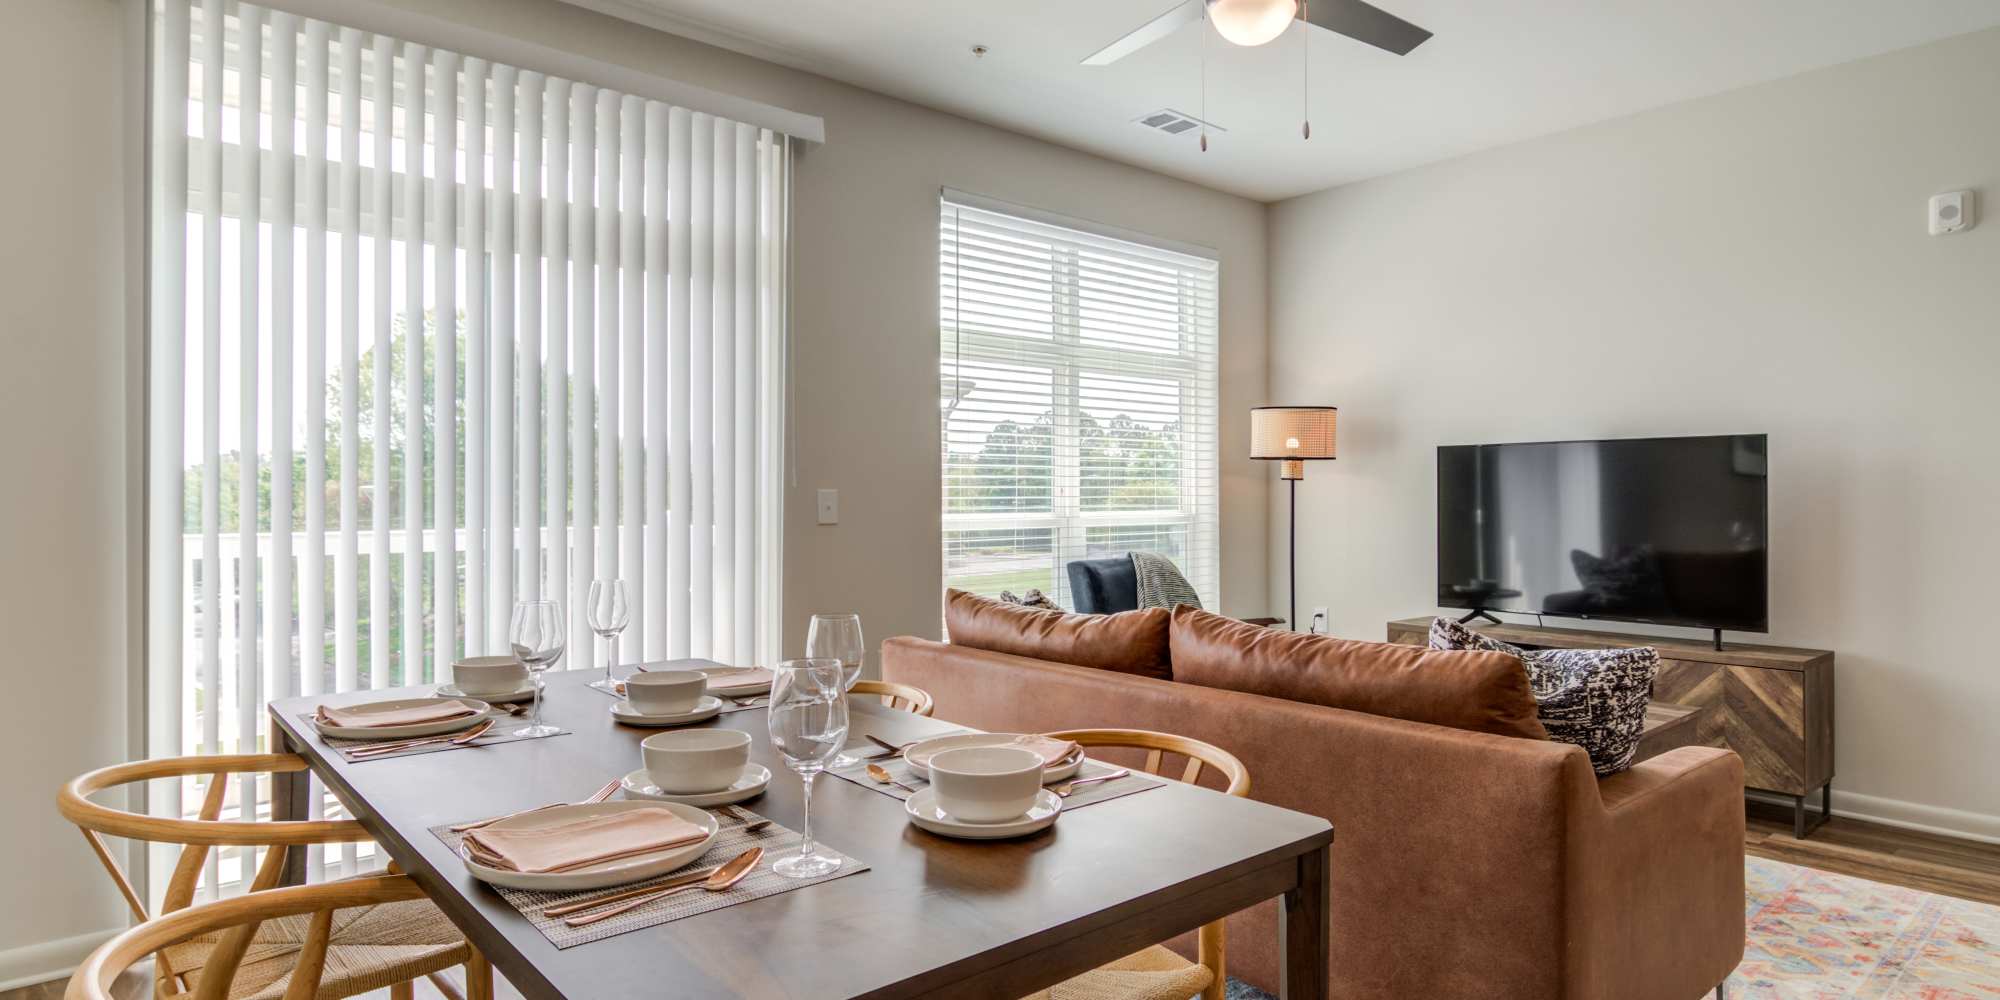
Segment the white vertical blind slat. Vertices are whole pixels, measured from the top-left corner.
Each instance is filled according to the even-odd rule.
[[[259,446],[257,400],[262,382],[259,372],[262,185],[261,140],[262,83],[262,10],[250,5],[239,5],[237,46],[239,195],[238,200],[238,306],[237,321],[239,372],[238,397],[239,435],[237,619],[238,653],[235,695],[239,745],[252,742],[258,730],[258,706],[263,699],[262,664],[259,648],[259,616],[263,606],[259,588],[263,576],[259,568]],[[238,802],[256,802],[258,780],[247,773],[239,779]],[[217,36],[221,36],[222,4],[219,0],[211,7]],[[236,849],[239,864],[249,864],[255,850],[247,846]],[[211,852],[218,864],[222,852]],[[206,879],[213,884],[214,868]]]
[[[733,222],[729,225],[734,241],[734,329],[733,334],[735,411],[729,423],[735,431],[733,448],[735,480],[732,502],[726,506],[733,519],[734,574],[732,655],[737,659],[759,662],[755,642],[757,573],[754,550],[757,440],[756,372],[757,310],[756,225],[757,129],[738,122],[732,126],[736,160]]]
[[[543,194],[542,154],[543,74],[528,71],[520,73],[516,126],[519,131],[520,181],[516,224],[520,258],[517,332],[520,356],[517,383],[519,414],[516,428],[519,520],[521,537],[516,600],[529,600],[541,597],[542,523],[540,509],[541,465],[541,362],[543,351],[541,305],[543,282],[540,199]]]
[[[574,511],[573,555],[565,607],[570,619],[568,631],[572,667],[592,667],[595,663],[595,645],[588,627],[585,599],[595,568],[595,464],[593,426],[595,407],[596,238],[597,214],[593,205],[593,193],[599,183],[595,163],[598,144],[595,88],[579,85],[572,88],[569,111],[572,137],[570,149],[570,239],[573,265],[573,282],[569,373],[572,378],[570,427],[570,496]]]
[[[467,655],[481,655],[493,651],[487,643],[487,542],[488,492],[487,473],[489,329],[487,312],[490,268],[487,262],[487,191],[486,86],[488,67],[484,60],[469,57],[464,63],[461,80],[465,132],[464,259],[466,369],[464,502],[466,528],[464,642]]]
[[[458,402],[457,305],[458,200],[459,196],[458,153],[457,57],[451,52],[433,50],[432,61],[435,103],[432,108],[433,195],[432,280],[435,317],[432,384],[434,441],[430,460],[433,502],[434,557],[432,570],[433,678],[441,683],[452,680],[452,662],[457,658],[456,625],[459,621],[457,549],[457,450],[461,440]]]
[[[221,0],[211,0],[203,8],[201,100],[204,141],[201,146],[201,263],[203,488],[202,492],[203,644],[199,663],[203,690],[219,695],[206,703],[200,719],[200,750],[205,753],[220,753],[221,683],[220,617],[223,592],[220,586],[221,542],[221,352],[223,324],[222,223],[223,154],[224,24]],[[186,243],[184,228],[162,225],[154,254],[182,257]],[[185,182],[167,189],[183,208],[171,217],[178,223],[184,214],[188,191]],[[163,320],[178,325],[186,321],[183,308],[166,313],[162,302]],[[185,113],[187,76],[182,74],[179,106],[170,106],[177,113]],[[177,302],[184,293],[184,279],[167,291]],[[168,419],[180,419],[180,405],[165,411]],[[162,358],[162,374],[176,375]],[[178,390],[182,384],[176,376],[171,389]],[[172,530],[177,534],[181,527],[177,518]]]
[[[327,24],[308,20],[304,25],[306,70],[303,89],[306,99],[304,172],[306,324],[304,415],[306,419],[305,449],[303,558],[299,580],[301,671],[300,694],[318,694],[324,688],[326,615],[326,513],[325,508],[327,412],[326,407],[327,363],[327,148],[329,77]]]
[[[338,44],[339,55],[341,159],[339,209],[335,222],[341,247],[340,298],[339,396],[340,400],[339,540],[336,552],[335,601],[336,688],[351,691],[358,686],[359,455],[360,451],[359,400],[361,385],[359,362],[361,303],[360,247],[362,47],[361,32],[342,28]]]
[[[162,504],[148,510],[146,598],[155,621],[145,649],[156,685],[178,696],[189,690],[191,677],[209,697],[196,718],[184,697],[155,697],[146,707],[146,751],[158,757],[186,752],[196,732],[205,744],[211,719],[219,719],[223,595],[220,544],[219,359],[221,294],[218,256],[221,228],[217,201],[221,172],[219,93],[221,77],[220,11],[217,15],[214,47],[204,26],[200,56],[194,48],[195,13],[186,0],[167,0],[162,9],[153,56],[162,70],[152,90],[154,119],[174,121],[176,127],[155,130],[149,140],[155,169],[150,194],[157,214],[151,219],[150,256],[161,286],[154,289],[147,323],[161,335],[149,372],[148,424],[154,432],[148,446],[148,486],[156,492],[179,497],[187,475],[184,436],[188,414],[190,298],[200,303],[201,550],[200,611],[191,617],[183,604],[194,596],[181,562],[189,558],[186,509]],[[190,184],[198,174],[206,192],[199,227],[200,291],[194,295],[189,238]],[[199,73],[202,90],[203,141],[196,170],[186,120],[190,101],[191,69]],[[176,782],[146,800],[153,815],[177,815],[184,806],[185,783]],[[148,892],[163,891],[171,859],[163,844],[148,847]],[[200,649],[192,650],[187,629],[200,629]],[[198,657],[190,674],[189,654]]]
[[[619,505],[619,575],[627,582],[629,606],[633,611],[621,646],[628,661],[646,649],[647,574],[643,565],[646,479],[649,474],[643,459],[646,442],[645,391],[644,322],[650,311],[646,304],[647,277],[641,216],[647,211],[645,145],[651,137],[644,101],[627,95],[620,100],[621,210],[619,217],[621,310],[617,365],[618,443],[622,452],[621,501]]]
[[[686,258],[689,287],[689,465],[691,469],[688,545],[689,578],[688,655],[707,658],[713,654],[714,446],[714,386],[712,381],[713,307],[713,236],[714,133],[711,115],[692,114],[688,211],[689,254]]]
[[[713,570],[710,581],[713,627],[710,655],[726,662],[734,658],[735,522],[735,465],[734,432],[735,405],[734,352],[735,269],[734,237],[735,147],[732,122],[718,118],[712,122],[712,191],[710,223],[712,257],[711,318],[711,367],[708,380],[713,387],[714,453],[713,513]]]
[[[570,282],[570,234],[568,230],[570,82],[556,78],[546,78],[546,136],[543,238],[546,264],[545,301],[546,342],[542,362],[545,465],[543,475],[546,527],[546,588],[541,597],[567,603],[569,542],[567,498],[568,384],[568,293]],[[566,652],[565,668],[575,662]]]
[[[424,495],[425,296],[424,241],[425,221],[424,136],[428,99],[426,82],[427,48],[405,43],[397,69],[403,96],[403,204],[398,217],[402,222],[404,401],[402,559],[402,685],[422,683],[425,678],[425,639],[423,613]]]
[[[488,616],[485,639],[488,650],[506,650],[509,610],[518,591],[515,574],[517,538],[514,510],[515,374],[516,363],[517,265],[515,250],[516,186],[515,140],[517,79],[514,67],[499,65],[494,67],[493,144],[493,291],[491,316],[489,418],[490,443],[488,552],[489,556]]]
[[[690,248],[691,148],[691,113],[685,109],[673,108],[668,111],[664,159],[667,173],[664,203],[667,207],[666,260],[667,344],[665,400],[669,409],[667,439],[657,448],[648,448],[654,462],[662,455],[688,456],[688,460],[661,462],[667,466],[667,549],[659,560],[666,565],[665,601],[655,598],[654,606],[664,608],[667,639],[661,654],[647,653],[680,659],[691,655],[690,540],[691,465],[698,460],[692,445],[690,316]],[[649,337],[649,344],[657,345],[662,338]],[[658,510],[649,502],[649,511]]]
[[[294,384],[296,304],[295,300],[296,134],[297,18],[285,12],[272,11],[270,25],[272,189],[270,304],[271,349],[268,382],[271,397],[270,528],[267,562],[269,570],[263,610],[269,690],[273,698],[287,697],[298,691],[293,645],[293,484],[292,395]]]
[[[685,565],[676,573],[670,553],[684,552],[683,544],[675,540],[676,526],[684,533],[684,517],[673,514],[686,508],[673,500],[678,462],[665,460],[672,442],[671,454],[685,454],[673,433],[685,431],[679,415],[684,392],[673,392],[671,380],[675,372],[685,373],[685,351],[676,351],[672,330],[685,325],[685,291],[669,277],[673,261],[669,206],[675,175],[686,176],[672,167],[672,149],[684,148],[686,111],[679,111],[680,125],[674,123],[676,111],[654,101],[646,104],[645,204],[646,208],[644,251],[646,292],[645,355],[645,488],[644,511],[645,559],[643,588],[648,597],[644,607],[644,658],[675,657],[668,622],[684,620],[686,601],[673,598],[675,581],[685,593]],[[677,146],[672,137],[677,133],[684,141]]]
[[[374,137],[370,197],[373,225],[371,233],[372,399],[371,545],[369,579],[370,637],[370,689],[387,688],[391,672],[392,528],[393,493],[391,448],[393,347],[392,240],[394,236],[392,172],[387,168],[393,157],[394,42],[378,35],[373,41],[369,69],[373,80],[370,127]]]
[[[619,219],[630,209],[619,202],[623,162],[619,94],[609,90],[598,90],[593,110],[597,140],[595,197],[596,323],[594,331],[594,398],[596,461],[594,500],[592,572],[587,577],[620,579],[618,563],[620,490],[617,464],[620,414],[619,377],[621,312]],[[632,598],[627,582],[627,600]]]

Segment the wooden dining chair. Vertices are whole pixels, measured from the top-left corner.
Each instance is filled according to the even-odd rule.
[[[393,911],[431,906],[420,887],[406,875],[377,875],[288,888],[268,889],[182,909],[142,922],[100,946],[75,970],[65,993],[66,1000],[114,1000],[113,984],[135,964],[151,955],[157,967],[208,942],[258,942],[255,948],[230,952],[208,950],[206,966],[190,989],[173,989],[171,981],[156,977],[159,997],[193,1000],[309,1000],[340,997],[388,987],[393,995],[408,996],[408,980],[394,978],[400,973],[389,961],[358,965],[341,950],[339,921],[347,914]],[[259,954],[271,927],[298,931],[283,974],[268,976],[270,959]],[[373,947],[387,951],[411,951],[393,931]]]
[[[492,1000],[492,969],[440,910],[419,892],[354,903],[336,902],[283,912],[260,910],[254,901],[278,890],[291,849],[373,839],[361,825],[353,820],[253,821],[219,819],[233,775],[305,771],[307,762],[295,755],[215,755],[156,759],[115,765],[87,773],[64,786],[57,797],[60,813],[79,828],[141,924],[100,950],[100,955],[125,954],[110,948],[123,940],[151,942],[120,961],[111,977],[142,955],[154,955],[155,997],[193,996],[196,1000],[333,1000],[387,987],[393,1000],[409,1000],[415,978],[428,977],[449,997],[465,1000],[441,971],[463,963],[470,1000]],[[208,786],[195,819],[143,815],[92,802],[92,794],[136,782],[207,775]],[[161,916],[152,915],[104,841],[106,836],[182,846],[162,899]],[[224,846],[267,848],[245,895],[198,908],[214,913],[184,921],[211,851]],[[371,882],[353,878],[310,887],[329,891],[312,899],[347,899],[335,887]],[[183,928],[211,919],[223,919],[221,926],[179,934],[158,930],[154,925]],[[82,972],[71,984],[70,997],[102,996],[109,978],[79,994]]]
[[[1218,920],[1197,929],[1197,962],[1191,963],[1163,945],[1155,945],[1030,996],[1023,1000],[1147,1000],[1188,997],[1199,993],[1203,1000],[1225,1000],[1225,922]],[[1238,758],[1211,744],[1178,735],[1131,729],[1085,729],[1047,733],[1050,738],[1071,740],[1084,747],[1144,751],[1143,761],[1133,766],[1149,774],[1166,776],[1187,783],[1198,783],[1205,768],[1214,770],[1224,783],[1223,793],[1240,798],[1248,795],[1251,776]]]
[[[926,718],[931,717],[936,709],[932,695],[922,689],[910,685],[885,681],[859,680],[849,690],[850,694],[879,696],[885,704],[892,708],[905,710]]]

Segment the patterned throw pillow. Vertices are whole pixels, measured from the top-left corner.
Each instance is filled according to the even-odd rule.
[[[1039,589],[1030,588],[1024,596],[1018,596],[1007,590],[1002,590],[997,599],[1005,603],[1044,610],[1065,611],[1058,604],[1043,594]]]
[[[1594,650],[1578,649],[1526,650],[1479,634],[1447,618],[1434,618],[1429,633],[1429,647],[1442,650],[1478,649],[1512,653],[1520,657],[1527,668],[1540,719],[1551,739],[1584,747],[1600,777],[1629,768],[1642,734],[1646,708],[1659,662],[1658,650],[1651,647]]]

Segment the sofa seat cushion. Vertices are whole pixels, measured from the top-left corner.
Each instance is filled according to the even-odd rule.
[[[955,645],[1162,679],[1172,679],[1168,638],[1169,612],[1156,608],[1102,615],[1070,614],[1009,604],[950,588],[946,595],[946,627],[950,642]]]
[[[1427,637],[1432,650],[1482,650],[1516,655],[1525,663],[1542,724],[1551,739],[1580,746],[1588,752],[1595,772],[1601,776],[1614,774],[1631,766],[1644,733],[1646,710],[1661,657],[1655,648],[1525,650],[1478,633],[1448,618],[1435,618]]]
[[[1414,646],[1349,640],[1262,627],[1183,606],[1173,613],[1169,637],[1175,681],[1284,699],[1475,732],[1542,740],[1548,735],[1537,718],[1537,707],[1521,657],[1505,653],[1436,651]]]

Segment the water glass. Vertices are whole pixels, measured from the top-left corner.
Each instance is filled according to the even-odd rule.
[[[607,641],[604,678],[592,682],[590,686],[612,694],[617,694],[617,682],[613,672],[617,659],[618,636],[629,623],[630,613],[626,589],[621,579],[597,579],[590,583],[586,600],[588,624],[597,635]]]
[[[811,802],[814,779],[846,741],[849,718],[841,665],[837,659],[810,659],[782,661],[776,668],[767,712],[770,741],[790,768],[802,777],[804,792],[804,828],[799,852],[776,861],[771,869],[786,878],[813,878],[839,869],[839,857],[816,848],[811,830]]]
[[[855,614],[814,614],[810,620],[805,655],[812,659],[830,659],[839,661],[842,672],[842,690],[851,689],[859,678],[864,664],[865,648],[859,616]],[[842,752],[829,763],[833,767],[847,767],[859,762],[861,758]]]
[[[528,667],[535,684],[533,715],[530,724],[514,731],[513,735],[525,737],[551,736],[562,731],[557,727],[543,724],[541,717],[543,685],[541,676],[561,658],[565,649],[564,617],[558,602],[551,600],[520,601],[514,607],[510,631],[513,652]]]

